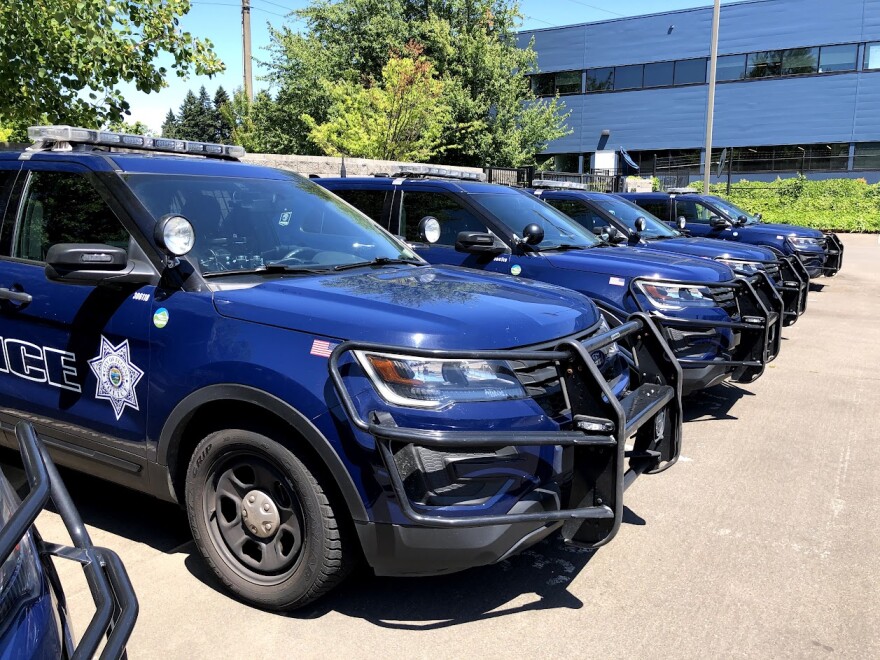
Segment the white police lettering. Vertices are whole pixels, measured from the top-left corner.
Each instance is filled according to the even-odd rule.
[[[14,338],[0,338],[0,373],[6,374],[34,382],[47,384],[51,386],[81,393],[81,388],[77,381],[77,373],[74,354],[54,348],[42,346]]]
[[[131,362],[129,346],[127,339],[117,346],[102,336],[101,341],[100,354],[88,362],[97,379],[96,398],[107,400],[112,404],[117,421],[121,418],[126,406],[139,410],[136,387],[145,373]]]
[[[136,301],[145,302],[149,302],[150,298],[149,294],[140,292],[135,292],[133,295],[133,299]]]

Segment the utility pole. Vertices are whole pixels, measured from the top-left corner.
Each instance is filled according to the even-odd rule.
[[[253,103],[252,68],[251,45],[250,16],[250,0],[242,0],[242,26],[243,48],[243,66],[244,88],[248,101]]]
[[[718,41],[720,10],[720,0],[714,0],[714,8],[711,39],[711,51],[709,71],[709,82],[705,150],[704,173],[704,194],[709,194],[711,171],[712,133],[713,133],[714,109]]]

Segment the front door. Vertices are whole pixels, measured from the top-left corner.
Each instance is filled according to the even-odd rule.
[[[142,457],[146,455],[145,432],[148,409],[147,392],[151,287],[124,285],[73,285],[49,281],[44,270],[48,248],[57,243],[97,243],[130,248],[131,236],[119,219],[118,208],[93,175],[73,164],[25,163],[6,213],[0,238],[0,289],[15,293],[0,298],[0,419],[6,428],[19,419],[31,419],[60,462],[80,468],[96,460],[112,471],[128,472],[135,482],[141,477]]]

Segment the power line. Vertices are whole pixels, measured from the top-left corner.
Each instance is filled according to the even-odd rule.
[[[567,0],[570,2],[599,11],[605,12],[612,15],[620,17],[625,17],[625,15],[590,4],[583,2],[579,0]]]
[[[217,6],[241,8],[240,4],[225,3],[219,2],[210,2],[202,0],[194,0],[190,3],[193,5],[208,6]],[[286,15],[271,11],[260,7],[252,6],[251,9],[282,18],[286,18]]]

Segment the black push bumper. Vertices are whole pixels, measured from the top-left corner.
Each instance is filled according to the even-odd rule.
[[[712,291],[717,303],[727,311],[732,320],[728,321],[695,319],[676,317],[660,312],[652,312],[651,316],[670,338],[674,333],[689,335],[684,333],[713,333],[720,329],[732,330],[737,338],[724,357],[713,359],[701,359],[678,355],[678,362],[686,368],[685,377],[690,377],[689,371],[709,369],[714,374],[728,372],[733,382],[746,383],[752,382],[762,375],[766,365],[778,356],[781,346],[781,330],[784,313],[784,302],[767,274],[762,272],[747,278],[738,279],[729,283],[659,280],[643,277],[634,278],[630,284],[630,294],[643,312],[645,308],[636,284],[641,281],[653,284],[666,285],[672,284],[707,288]],[[685,383],[686,390],[693,391],[697,388]],[[712,376],[712,382],[718,382],[717,376]]]
[[[677,461],[681,444],[681,370],[666,342],[647,314],[636,314],[611,331],[582,340],[565,339],[552,349],[468,351],[425,350],[346,341],[335,349],[329,361],[330,375],[345,412],[354,426],[374,437],[397,503],[407,520],[406,528],[433,531],[407,533],[456,553],[464,536],[484,537],[475,528],[495,528],[485,533],[504,538],[494,559],[477,559],[478,547],[452,562],[445,570],[455,570],[496,560],[522,546],[526,539],[548,533],[561,526],[565,541],[595,548],[611,540],[622,522],[624,490],[641,474],[662,472]],[[355,350],[387,352],[440,359],[521,361],[552,364],[565,395],[564,425],[557,431],[478,430],[441,430],[398,426],[388,411],[373,411],[364,419],[357,411],[338,365],[344,355]],[[506,450],[515,452],[517,447],[536,447],[548,445],[561,448],[564,464],[568,466],[564,484],[554,478],[532,488],[507,513],[488,515],[459,511],[455,514],[411,500],[395,452],[410,446],[450,451]],[[617,341],[631,368],[631,391],[618,401],[590,354]],[[399,574],[407,569],[391,567],[380,572]],[[625,441],[635,435],[632,451],[626,451]],[[399,529],[403,526],[370,524],[375,528]],[[439,569],[424,572],[439,572],[445,563],[439,558]],[[446,536],[436,530],[448,530]]]
[[[91,658],[96,654],[106,635],[106,640],[101,651],[101,658],[125,658],[125,646],[133,629],[138,613],[138,602],[125,569],[119,557],[112,551],[94,546],[49,454],[29,423],[19,422],[15,428],[29,488],[28,494],[0,533],[0,563],[5,560],[31,528],[39,514],[51,499],[73,542],[73,547],[47,543],[36,537],[39,553],[46,559],[51,556],[77,561],[81,564],[96,607],[95,613],[75,649],[65,648],[66,656],[76,658]],[[60,584],[56,582],[53,586],[62,609],[66,609]],[[46,572],[54,583],[57,579],[55,572]]]
[[[777,263],[778,270],[773,278],[775,286],[783,301],[783,325],[787,327],[793,325],[806,310],[809,290],[810,276],[800,260],[795,256],[779,256]]]
[[[832,232],[825,233],[825,255],[826,253],[825,263],[822,270],[824,275],[830,277],[836,275],[842,267],[844,252],[844,247],[842,242],[836,234]]]

